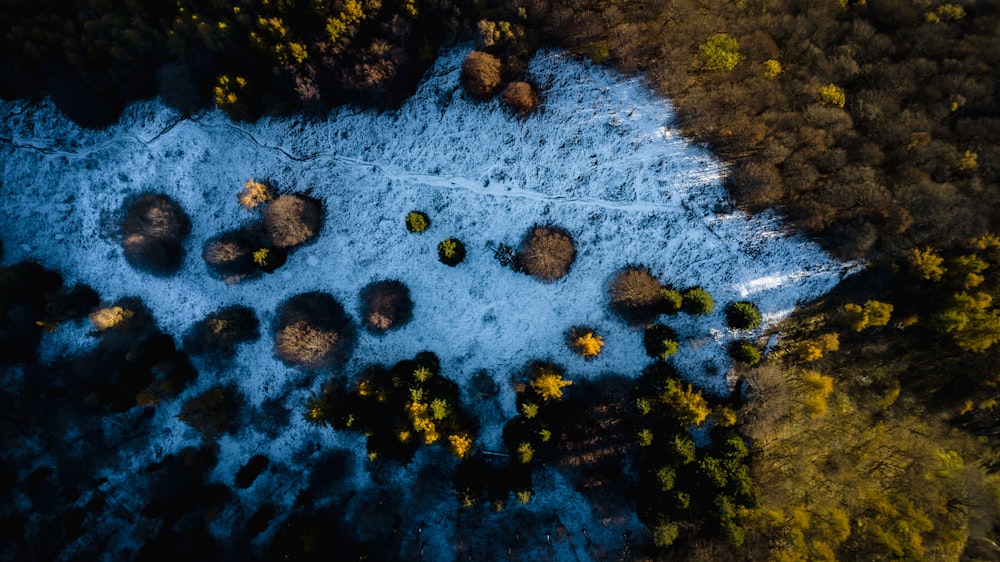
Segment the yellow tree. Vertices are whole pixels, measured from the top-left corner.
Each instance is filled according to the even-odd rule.
[[[537,376],[529,383],[544,400],[560,399],[562,396],[562,389],[567,386],[571,385],[573,381],[563,379],[562,375],[550,367],[541,367],[538,372]]]

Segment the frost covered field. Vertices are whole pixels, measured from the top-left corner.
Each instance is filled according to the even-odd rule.
[[[717,311],[707,318],[673,317],[666,321],[683,337],[675,362],[686,378],[708,393],[727,393],[725,347],[734,336],[724,325],[723,305],[734,300],[753,300],[764,314],[765,326],[786,316],[797,303],[828,292],[850,269],[804,239],[786,236],[775,219],[725,211],[719,163],[672,131],[673,109],[634,80],[551,51],[535,57],[527,73],[544,100],[537,112],[517,120],[497,102],[472,104],[457,85],[463,50],[443,54],[415,94],[399,111],[380,113],[342,108],[320,123],[296,118],[233,124],[216,110],[185,119],[155,101],[130,105],[116,127],[85,132],[66,120],[48,103],[0,102],[0,212],[5,265],[31,259],[64,273],[67,284],[89,283],[108,304],[128,295],[142,298],[164,331],[178,336],[211,311],[235,303],[253,308],[262,321],[263,338],[245,346],[223,370],[199,364],[200,377],[179,399],[159,406],[153,425],[160,428],[144,450],[121,455],[121,467],[108,467],[109,486],[127,508],[130,471],[200,440],[197,433],[175,419],[183,399],[224,381],[238,384],[251,408],[278,399],[292,414],[276,439],[251,426],[220,440],[219,482],[231,482],[235,472],[252,454],[268,454],[273,467],[239,498],[250,513],[261,496],[289,506],[324,450],[353,449],[357,466],[364,464],[363,438],[307,425],[301,417],[304,401],[326,378],[290,370],[273,357],[270,327],[278,304],[294,294],[318,289],[332,293],[357,319],[360,288],[374,280],[399,279],[408,285],[415,304],[413,320],[403,328],[378,336],[362,331],[346,374],[375,362],[389,365],[429,349],[442,359],[442,374],[466,386],[472,375],[485,369],[502,388],[498,419],[514,416],[514,394],[507,381],[531,359],[551,359],[566,367],[569,378],[590,378],[609,373],[636,376],[647,363],[640,334],[609,313],[607,287],[611,276],[627,264],[643,264],[677,288],[700,285],[713,294]],[[325,225],[316,242],[297,250],[277,273],[231,286],[212,277],[200,257],[204,241],[255,216],[237,204],[236,194],[248,178],[267,180],[282,192],[307,192],[325,204]],[[149,191],[166,193],[180,203],[193,220],[183,270],[162,279],[131,269],[115,239],[115,216],[126,197]],[[612,524],[595,519],[584,499],[555,474],[537,483],[533,503],[516,509],[556,515],[573,538],[553,542],[557,557],[587,559],[591,541],[614,551],[624,531],[642,528],[633,515]],[[533,224],[557,224],[573,234],[578,256],[568,276],[549,285],[501,267],[490,248],[498,242],[516,246]],[[425,559],[450,559],[456,542],[458,501],[443,493],[433,501],[408,500],[424,525]],[[43,341],[43,360],[92,346],[88,325],[81,322],[62,326]],[[573,325],[595,326],[607,344],[598,358],[586,363],[564,346],[565,332]],[[462,239],[469,254],[456,269],[437,262],[436,244],[448,236]],[[392,475],[402,490],[410,490],[421,465],[443,458],[422,452],[411,466]],[[408,233],[402,219],[413,209],[426,211],[433,224],[424,234]],[[480,446],[502,451],[499,422],[483,428]],[[349,486],[362,491],[373,484],[365,470],[357,469]],[[120,548],[139,541],[122,522]],[[499,539],[492,543],[498,557],[507,544]]]

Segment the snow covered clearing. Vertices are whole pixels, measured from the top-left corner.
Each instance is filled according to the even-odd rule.
[[[31,259],[62,272],[68,284],[88,283],[109,303],[127,295],[142,298],[164,331],[178,336],[211,311],[235,303],[253,308],[262,320],[263,338],[247,346],[221,371],[203,364],[199,378],[182,399],[224,381],[238,384],[252,407],[278,399],[292,412],[276,438],[251,429],[223,439],[217,478],[225,483],[252,454],[265,453],[276,466],[240,496],[251,513],[257,496],[271,494],[269,501],[290,504],[321,449],[353,448],[360,467],[365,451],[360,437],[308,426],[302,418],[303,401],[325,378],[288,369],[273,356],[270,326],[279,303],[298,292],[330,291],[357,320],[360,288],[375,280],[397,279],[409,286],[415,305],[411,323],[381,336],[361,331],[346,374],[376,362],[389,365],[428,349],[442,358],[442,374],[465,386],[476,372],[487,371],[500,385],[502,415],[514,416],[514,394],[507,381],[531,359],[551,359],[565,366],[571,379],[613,373],[636,376],[647,363],[640,333],[609,313],[607,286],[612,275],[627,264],[642,264],[678,289],[699,284],[714,296],[716,312],[706,317],[675,316],[665,321],[684,338],[675,362],[686,378],[708,393],[727,393],[725,346],[736,336],[725,327],[723,307],[733,300],[751,300],[764,312],[765,326],[788,315],[796,303],[823,295],[856,266],[834,261],[810,241],[783,234],[776,218],[715,211],[725,199],[719,162],[672,131],[672,107],[633,80],[554,51],[539,54],[527,72],[542,94],[541,108],[524,119],[515,118],[497,101],[475,105],[461,91],[457,81],[465,49],[442,55],[413,97],[400,110],[382,113],[342,108],[320,123],[301,118],[232,123],[216,110],[185,119],[155,101],[131,105],[117,125],[102,131],[81,130],[60,116],[50,103],[0,102],[0,212],[5,265]],[[206,239],[255,218],[237,204],[236,194],[248,178],[266,180],[283,192],[307,192],[325,204],[325,225],[316,241],[294,252],[278,272],[231,286],[212,277],[199,255]],[[127,197],[149,191],[169,194],[192,216],[183,270],[165,279],[136,271],[127,264],[115,238],[117,213]],[[549,285],[500,266],[490,248],[501,242],[516,246],[533,224],[557,224],[573,235],[578,255],[568,276]],[[586,544],[620,545],[623,530],[640,528],[633,515],[608,528],[584,511],[582,496],[556,478],[539,487],[532,505],[509,508],[557,514],[578,546],[572,557],[587,558],[581,528],[590,529]],[[175,419],[182,400],[161,405],[153,426],[160,428],[143,454],[121,463],[130,470],[198,441],[198,434]],[[413,519],[436,523],[425,531],[427,560],[454,557],[457,499],[448,496]],[[581,324],[596,328],[607,344],[596,360],[585,362],[564,346],[567,329]],[[47,359],[89,347],[88,325],[61,326],[42,346]],[[461,238],[469,254],[455,269],[437,262],[437,242],[449,237]],[[425,234],[409,234],[402,221],[410,210],[426,211],[433,223]],[[499,424],[485,427],[480,443],[489,450],[502,450]],[[438,456],[422,454],[395,477],[404,482]],[[353,485],[360,490],[372,484],[368,474],[356,470]],[[112,484],[128,479],[127,470],[111,473]],[[499,557],[507,543],[493,541]]]

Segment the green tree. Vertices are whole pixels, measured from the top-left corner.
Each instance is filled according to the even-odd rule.
[[[762,321],[762,317],[760,311],[753,303],[746,301],[740,301],[729,304],[726,309],[726,315],[727,323],[730,327],[735,329],[750,330],[755,329],[761,325]]]
[[[685,313],[693,315],[702,315],[711,313],[714,309],[714,302],[710,294],[701,287],[692,287],[683,291],[682,296],[682,309]]]

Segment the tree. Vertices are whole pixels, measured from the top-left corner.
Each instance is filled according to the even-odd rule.
[[[740,52],[737,40],[725,33],[718,33],[709,37],[699,48],[699,53],[702,69],[710,71],[730,71],[738,64],[746,58]]]
[[[753,366],[759,363],[761,359],[760,351],[750,342],[742,341],[733,341],[729,347],[729,355],[735,360]]]
[[[678,351],[679,347],[679,339],[676,333],[668,327],[662,324],[654,324],[647,327],[644,333],[643,342],[647,355],[664,361]]]
[[[848,327],[857,332],[859,332],[869,327],[876,327],[888,325],[894,307],[890,304],[873,300],[865,301],[864,306],[851,303],[846,304],[843,308],[843,315],[844,321]]]
[[[261,205],[270,201],[274,198],[273,190],[265,183],[256,181],[251,178],[246,181],[241,191],[237,196],[239,204],[243,207],[249,210],[254,209]]]
[[[458,238],[449,238],[442,241],[438,244],[438,257],[440,262],[451,267],[455,267],[463,261],[466,255],[466,250],[464,245]]]
[[[511,82],[504,90],[502,96],[504,103],[508,105],[518,115],[523,116],[531,112],[539,104],[539,98],[533,87],[528,82]]]
[[[662,285],[652,274],[648,268],[641,266],[629,266],[616,274],[610,285],[611,309],[631,323],[640,324],[655,317],[661,311],[664,300],[661,294]]]
[[[480,100],[488,99],[496,93],[501,83],[502,62],[493,55],[479,51],[472,51],[463,62],[461,74],[461,82],[465,90],[474,98]]]
[[[328,294],[320,292],[311,292],[293,296],[282,304],[278,312],[278,320],[274,338],[274,352],[286,364],[307,369],[317,369],[339,365],[346,361],[353,349],[354,331],[351,321],[338,301]]]
[[[682,310],[686,313],[693,315],[702,315],[711,313],[714,308],[714,302],[710,294],[700,287],[693,287],[687,289],[682,292]]]
[[[690,384],[686,385],[670,378],[661,396],[661,400],[670,410],[672,416],[683,426],[698,426],[711,414],[711,408],[699,391],[694,390]]]
[[[761,325],[762,319],[761,313],[755,305],[747,301],[739,301],[730,304],[726,309],[726,315],[727,323],[731,328],[745,330],[750,330],[755,329]]]
[[[937,282],[941,280],[943,275],[947,270],[943,267],[944,259],[930,247],[926,247],[923,249],[915,248],[911,250],[908,259],[911,268],[915,275],[922,279]]]
[[[301,194],[290,194],[280,196],[268,205],[265,215],[265,226],[267,233],[275,247],[283,249],[298,246],[312,239],[318,234],[323,222],[323,210],[319,201]]]
[[[586,328],[574,328],[570,330],[568,337],[568,346],[575,352],[587,360],[591,359],[599,354],[604,345],[604,342],[601,336],[595,334],[594,330]]]
[[[948,299],[945,309],[935,315],[932,320],[940,329],[951,335],[956,345],[965,350],[977,353],[984,352],[1000,340],[1000,310],[992,308],[992,298],[989,294],[981,292],[970,293],[962,291],[952,296]]]
[[[177,417],[198,431],[205,439],[215,439],[223,434],[234,430],[236,421],[242,405],[242,399],[237,389],[231,386],[218,386],[185,401]]]
[[[530,384],[543,400],[556,400],[562,398],[562,389],[567,386],[572,385],[572,381],[563,379],[562,374],[558,372],[555,368],[547,366],[542,366],[538,368],[536,376],[531,380]]]
[[[551,282],[561,278],[567,274],[576,256],[575,247],[571,236],[562,228],[535,226],[527,234],[522,242],[521,263],[525,272],[543,281]]]
[[[834,107],[843,108],[846,101],[846,97],[843,89],[833,84],[828,84],[820,88],[818,94],[818,99],[822,104]]]
[[[360,294],[362,323],[369,331],[380,334],[404,325],[409,322],[412,316],[413,306],[408,287],[398,280],[390,280],[370,283],[363,288]]]
[[[190,220],[179,204],[164,194],[145,193],[127,202],[124,219],[121,225],[121,241],[125,257],[129,264],[138,269],[162,276],[173,274],[180,268],[184,254],[182,244],[191,231],[191,224]]]

